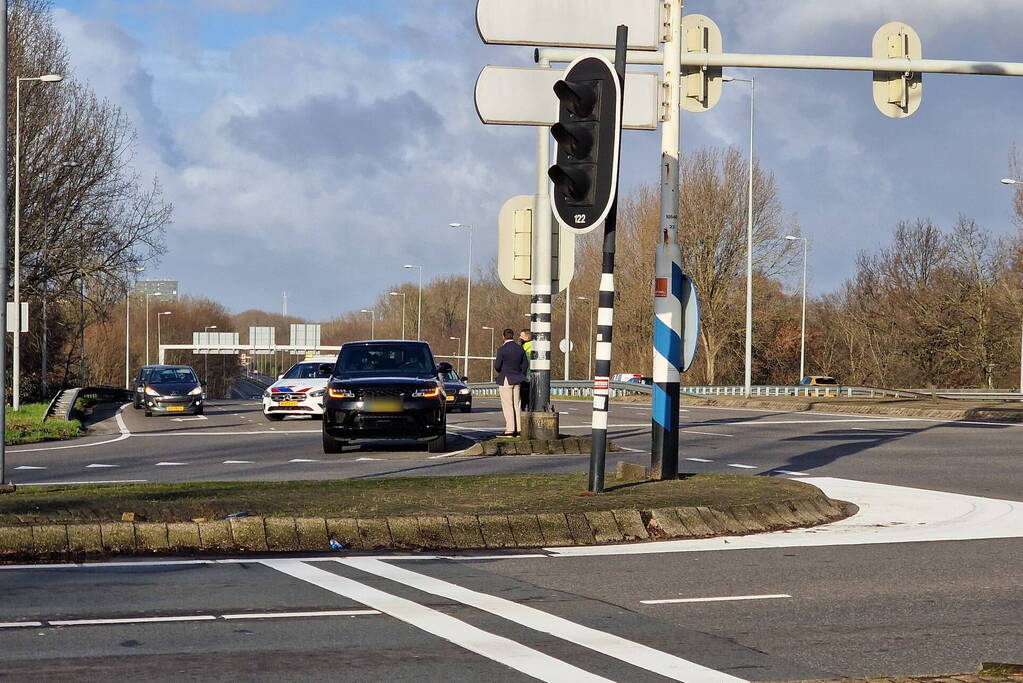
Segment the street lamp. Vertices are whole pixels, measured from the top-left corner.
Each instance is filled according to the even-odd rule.
[[[371,340],[375,340],[375,310],[371,309],[361,309],[360,312],[367,313],[371,313]]]
[[[14,313],[12,349],[12,408],[16,411],[20,409],[20,337],[22,325],[20,297],[20,91],[22,82],[34,81],[53,83],[61,81],[63,77],[59,74],[49,74],[36,77],[16,77],[16,115],[14,224],[13,285]]]
[[[802,240],[804,247],[802,293],[802,313],[801,336],[800,365],[800,371],[799,380],[801,383],[804,376],[805,378],[805,339],[806,335],[805,331],[806,315],[806,287],[807,265],[807,238],[798,236],[788,235],[784,238],[791,241]]]
[[[1021,319],[1021,330],[1020,353],[1020,379],[1019,390],[1022,395],[1023,393],[1023,319]],[[1023,184],[1023,180],[1008,178],[1001,179],[1001,183],[1009,185]]]
[[[150,293],[145,293],[146,301],[146,365],[150,365],[150,354],[149,331],[150,325],[149,302],[150,296],[161,296],[162,292],[154,292]]]
[[[208,382],[208,363],[209,349],[207,347],[204,362],[204,374],[203,381]],[[204,326],[204,333],[207,333],[211,329],[216,329],[219,327],[216,325],[212,325],[208,326]],[[208,345],[211,344],[208,335],[206,340]]]
[[[421,326],[422,304],[422,266],[406,264],[402,268],[409,269],[418,269],[419,281],[419,285],[417,323],[417,340],[421,340]]]
[[[588,361],[589,377],[593,375],[592,361],[593,343],[594,336],[593,329],[593,306],[590,298],[583,296],[577,296],[577,300],[583,300],[590,303],[589,308],[590,315],[589,318],[589,344]]]
[[[494,343],[494,328],[490,326],[482,326],[481,330],[482,329],[486,330],[490,330],[491,334],[491,344],[492,354],[496,356],[496,349]],[[490,363],[490,381],[493,382],[494,380],[494,372],[493,363]]]
[[[470,316],[470,302],[471,280],[472,256],[472,231],[473,225],[469,224],[453,223],[449,223],[449,226],[455,228],[466,228],[468,232],[468,258],[467,281],[466,310],[465,341],[463,352],[464,353],[463,374],[468,377],[468,369]]]
[[[403,292],[393,292],[389,292],[390,296],[402,296],[402,316],[401,335],[401,339],[404,340],[405,338],[405,304],[406,294]]]
[[[158,352],[162,345],[161,328],[161,324],[160,317],[166,315],[170,315],[173,313],[170,311],[163,312],[157,312],[158,332]]]
[[[745,373],[744,396],[749,398],[751,394],[752,336],[752,315],[753,225],[753,193],[754,171],[754,148],[755,76],[748,79],[724,76],[723,81],[729,82],[733,81],[746,82],[750,83],[750,119],[749,152],[748,200],[747,213],[747,251],[746,296],[745,360]]]
[[[459,350],[461,347],[461,339],[460,337],[450,336],[449,339],[454,340],[456,340],[456,350],[455,357],[459,356],[460,354]]]

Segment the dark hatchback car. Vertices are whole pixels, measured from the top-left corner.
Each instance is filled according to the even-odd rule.
[[[189,413],[200,416],[204,413],[205,395],[204,386],[198,379],[195,372],[190,366],[178,365],[145,366],[138,376],[143,380],[140,391],[136,390],[135,401],[141,403],[147,417],[151,417],[155,413]]]
[[[426,440],[429,452],[443,452],[446,448],[446,397],[440,377],[453,369],[449,363],[436,364],[428,343],[415,341],[379,341],[346,342],[342,347],[327,386],[322,426],[323,453],[341,453],[347,442],[355,440],[405,439]]]
[[[458,409],[465,413],[471,412],[472,408],[472,393],[466,382],[467,378],[458,375],[456,371],[452,369],[443,374],[442,378],[444,386],[444,391],[446,395],[446,406],[448,410],[453,410]]]

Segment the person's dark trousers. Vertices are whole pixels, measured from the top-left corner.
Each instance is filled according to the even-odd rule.
[[[527,381],[520,383],[520,402],[522,411],[528,411],[530,405],[531,383]]]

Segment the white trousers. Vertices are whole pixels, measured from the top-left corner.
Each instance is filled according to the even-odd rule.
[[[520,384],[509,384],[506,377],[504,383],[499,386],[499,391],[502,409],[505,421],[505,433],[516,433],[520,432],[519,412],[520,402]]]

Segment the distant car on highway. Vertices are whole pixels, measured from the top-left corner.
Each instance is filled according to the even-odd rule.
[[[643,377],[641,374],[635,373],[619,373],[614,375],[610,378],[612,382],[641,382]]]
[[[836,378],[829,376],[807,376],[802,378],[800,385],[819,386],[834,386],[839,384]]]
[[[290,415],[305,415],[314,418],[321,418],[323,414],[323,399],[328,379],[336,360],[335,356],[318,356],[302,360],[294,365],[262,394],[263,415],[270,421],[279,421]]]
[[[146,417],[151,417],[155,413],[190,413],[196,415],[203,415],[206,395],[204,384],[199,381],[195,372],[189,365],[155,365],[144,367],[137,376],[144,379],[141,402]]]
[[[468,386],[466,382],[467,378],[461,376],[453,369],[443,374],[442,378],[444,383],[444,391],[446,395],[446,408],[450,410],[460,409],[462,413],[469,413],[472,409],[472,391]]]
[[[447,361],[437,364],[428,343],[418,341],[376,340],[347,343],[343,345],[328,384],[324,404],[322,431],[323,453],[338,454],[348,442],[354,440],[413,439],[427,442],[429,452],[443,452],[446,448],[446,397],[442,378],[453,369]]]

